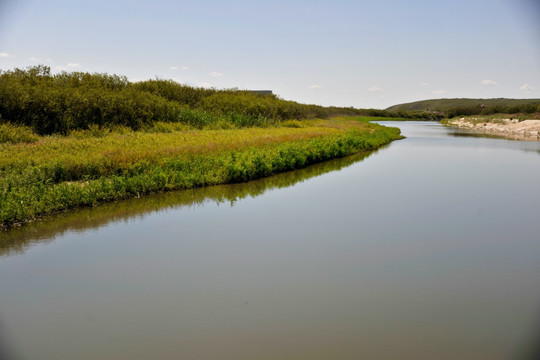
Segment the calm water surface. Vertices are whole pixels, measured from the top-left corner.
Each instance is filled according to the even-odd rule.
[[[64,214],[0,235],[0,359],[416,359],[533,359],[537,355],[540,326],[540,143],[471,137],[435,123],[413,123],[385,123],[400,127],[406,138],[368,155],[360,155],[250,183],[157,195]]]

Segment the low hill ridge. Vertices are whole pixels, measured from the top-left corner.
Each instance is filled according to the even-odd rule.
[[[461,108],[480,107],[483,105],[486,107],[492,107],[496,106],[501,107],[510,107],[528,105],[540,105],[540,99],[522,99],[500,98],[491,98],[487,99],[477,98],[444,98],[442,99],[432,99],[399,104],[391,106],[386,109],[388,111],[439,111],[444,112],[452,109]]]

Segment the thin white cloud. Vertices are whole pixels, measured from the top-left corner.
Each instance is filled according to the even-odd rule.
[[[379,87],[377,86],[373,86],[369,88],[368,91],[371,92],[379,92],[383,90]]]
[[[36,62],[42,62],[49,63],[53,63],[53,60],[50,58],[42,59],[38,57],[33,56],[29,58],[29,61]]]
[[[315,84],[310,86],[309,85],[309,89],[319,89],[323,87],[320,85]]]
[[[426,82],[421,82],[419,85],[423,87],[427,87],[429,84]]]
[[[184,71],[188,70],[190,68],[186,66],[181,66],[180,69]]]
[[[520,90],[526,93],[529,93],[537,89],[535,87],[528,84],[523,84],[520,88]]]
[[[431,93],[439,95],[444,93],[446,91],[442,90],[435,90]]]
[[[482,80],[481,83],[483,86],[494,86],[498,85],[498,83],[494,81],[486,79],[487,80]]]
[[[218,72],[213,71],[208,74],[208,75],[212,77],[219,77],[223,76],[223,73],[220,73]]]
[[[177,66],[172,66],[168,69],[173,70],[179,70],[179,67]]]
[[[7,58],[12,57],[14,56],[5,52],[0,52],[0,58]]]
[[[213,87],[212,86],[212,85],[206,82],[202,82],[201,84],[200,82],[200,87],[209,88]]]
[[[56,66],[55,69],[59,71],[73,71],[81,68],[81,65],[78,63],[69,63],[65,66]]]

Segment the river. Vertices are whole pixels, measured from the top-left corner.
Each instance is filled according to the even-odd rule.
[[[439,359],[535,359],[540,352],[540,143],[479,137],[432,122],[384,122],[400,128],[406,137],[374,152],[337,160],[254,182],[154,195],[58,215],[0,235],[0,359],[131,359]]]

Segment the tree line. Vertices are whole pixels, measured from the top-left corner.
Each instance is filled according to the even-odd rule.
[[[226,122],[236,127],[253,126],[268,126],[284,120],[299,120],[311,118],[325,118],[338,115],[361,115],[361,110],[350,108],[328,107],[305,104],[284,100],[274,95],[261,95],[235,89],[218,90],[187,86],[170,80],[155,79],[132,83],[124,76],[95,73],[76,72],[52,74],[49,67],[40,65],[23,69],[0,71],[0,121],[27,126],[39,134],[67,133],[76,129],[87,129],[93,126],[124,126],[136,130],[159,122],[180,122],[199,128],[213,123]]]

